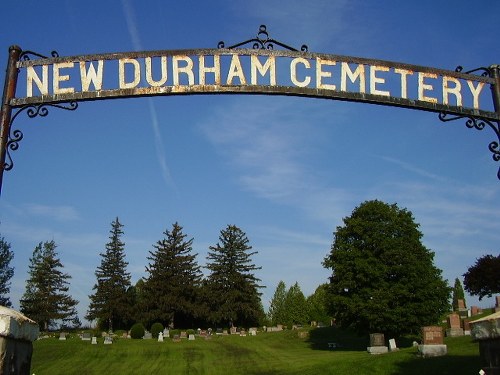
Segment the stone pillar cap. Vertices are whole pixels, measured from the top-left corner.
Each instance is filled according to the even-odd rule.
[[[0,306],[0,337],[6,337],[20,340],[33,341],[37,339],[39,334],[39,328],[36,322],[28,318],[19,312],[4,306]]]
[[[491,314],[477,320],[469,322],[472,328],[471,335],[475,340],[480,340],[498,338],[500,337],[500,311],[495,313]]]

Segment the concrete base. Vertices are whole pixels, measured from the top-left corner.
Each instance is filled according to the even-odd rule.
[[[447,345],[418,345],[418,349],[419,353],[422,357],[434,357],[443,356],[447,354]]]
[[[30,374],[31,362],[33,347],[32,342],[28,341],[15,340],[11,338],[0,337],[0,351],[2,358],[0,372],[2,374],[23,374],[28,375]],[[16,371],[12,372],[13,368]]]
[[[367,347],[367,351],[371,354],[383,354],[388,353],[388,347],[386,346],[374,346],[370,347]]]
[[[448,328],[450,329],[446,329],[446,336],[449,337],[453,337],[464,336],[464,330],[461,328]]]

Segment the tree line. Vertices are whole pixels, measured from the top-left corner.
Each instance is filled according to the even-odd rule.
[[[261,299],[261,281],[254,273],[262,268],[253,264],[252,258],[257,252],[253,250],[245,233],[235,225],[229,225],[221,231],[216,245],[210,246],[205,267],[209,273],[204,278],[192,248],[193,239],[186,236],[178,222],[163,232],[163,238],[155,243],[149,253],[145,275],[133,286],[125,255],[125,245],[122,240],[123,226],[117,217],[111,224],[109,240],[100,256],[102,261],[95,271],[96,279],[85,318],[97,322],[101,329],[127,329],[136,321],[148,326],[155,322],[171,327],[192,328],[200,326],[247,326],[286,324],[303,324],[313,320],[326,323],[332,317],[339,326],[353,328],[361,332],[414,333],[423,325],[436,324],[450,308],[450,295],[453,289],[453,307],[463,296],[459,279],[455,280],[455,289],[450,288],[433,262],[434,252],[422,245],[422,234],[410,211],[376,200],[363,202],[336,228],[330,251],[323,261],[323,267],[331,269],[332,273],[327,283],[320,285],[312,295],[306,298],[297,282],[287,290],[284,282],[280,281],[270,302],[269,311],[265,315]],[[20,301],[21,311],[39,323],[42,329],[50,329],[57,321],[67,326],[76,326],[80,324],[76,311],[77,302],[69,294],[70,275],[63,272],[63,266],[57,254],[54,240],[37,244],[30,260],[25,292]],[[487,255],[480,258],[464,275],[464,287],[471,295],[488,296],[500,292],[497,275],[500,271],[500,256]],[[0,305],[11,306],[8,294],[14,269],[9,265],[14,255],[8,242],[0,236]]]

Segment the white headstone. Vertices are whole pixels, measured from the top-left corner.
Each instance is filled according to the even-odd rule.
[[[108,345],[113,343],[113,340],[111,336],[106,336],[104,340],[104,344]]]
[[[92,337],[91,345],[92,344],[97,344],[97,337],[93,336],[95,337]]]
[[[195,335],[194,334],[190,334],[188,338],[189,341],[194,341],[195,339]]]
[[[389,347],[390,351],[396,351],[398,350],[395,339],[390,339],[389,342]]]
[[[158,335],[158,342],[162,342],[164,341],[163,334],[161,331]]]

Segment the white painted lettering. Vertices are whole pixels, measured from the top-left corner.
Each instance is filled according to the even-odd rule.
[[[173,67],[173,82],[174,86],[178,86],[180,83],[180,74],[182,73],[186,75],[188,79],[188,85],[190,86],[194,85],[193,61],[189,56],[174,56],[172,61]],[[185,63],[185,66],[180,66],[181,61]]]
[[[309,61],[307,59],[303,58],[294,58],[291,62],[290,66],[291,80],[294,85],[298,87],[306,87],[310,84],[311,80],[310,76],[306,75],[303,81],[299,81],[297,78],[297,64],[303,64],[306,69],[310,69],[311,65]]]
[[[70,75],[61,74],[60,70],[66,68],[70,68],[74,67],[74,62],[68,62],[64,63],[53,63],[53,88],[54,94],[60,94],[73,93],[75,88],[71,87],[61,88],[60,85],[61,82],[65,82],[70,80]]]
[[[240,60],[238,55],[234,54],[235,55],[232,55],[231,63],[229,69],[227,79],[226,81],[228,85],[232,85],[233,83],[233,78],[237,77],[240,81],[241,86],[242,85],[246,85],[246,80],[242,67]]]
[[[205,67],[205,56],[200,54],[199,59],[199,81],[200,85],[205,85],[206,81],[206,73],[214,73],[214,80],[216,85],[220,85],[221,81],[220,74],[220,55],[213,55],[214,63],[214,67]]]
[[[389,67],[379,66],[371,66],[370,69],[370,93],[374,95],[389,96],[390,96],[390,92],[389,91],[381,90],[377,89],[377,84],[385,84],[385,78],[383,78],[376,76],[377,72],[385,72],[389,71]]]
[[[366,84],[365,69],[364,65],[360,64],[359,63],[357,67],[353,73],[349,65],[347,62],[342,62],[341,69],[341,91],[347,91],[347,76],[351,82],[354,83],[359,79],[359,93],[365,93],[366,89]]]
[[[479,96],[484,86],[484,82],[478,82],[478,83],[477,87],[474,87],[474,83],[472,81],[466,80],[467,83],[472,95],[473,95],[473,108],[478,110],[479,106]]]
[[[336,65],[336,61],[324,60],[318,57],[316,60],[316,87],[319,89],[323,89],[336,90],[336,85],[323,83],[322,80],[324,78],[328,78],[332,77],[332,72],[328,71],[323,71],[322,69],[323,65],[332,66]]]
[[[275,87],[276,83],[276,75],[275,60],[274,56],[269,56],[266,61],[264,65],[262,65],[257,55],[251,55],[251,85],[258,85],[257,72],[259,72],[263,77],[269,70],[270,78],[270,85]]]
[[[39,91],[40,91],[41,95],[48,95],[48,65],[42,65],[42,78],[39,77],[33,66],[27,66],[27,97],[33,97],[33,82]]]
[[[402,69],[397,68],[393,71],[401,76],[401,97],[405,99],[409,98],[408,97],[407,90],[407,79],[408,75],[412,75],[413,71]]]
[[[461,84],[459,80],[453,77],[443,76],[443,84],[442,91],[443,99],[443,104],[449,105],[449,96],[454,95],[456,99],[456,106],[462,106]],[[450,87],[450,83],[452,83],[454,87]]]
[[[145,57],[145,66],[146,80],[149,85],[153,87],[159,87],[165,84],[167,80],[168,76],[167,67],[167,57],[162,55],[160,60],[161,72],[161,78],[157,81],[153,79],[152,68],[152,57]]]
[[[130,59],[127,58],[119,60],[119,89],[129,89],[137,87],[140,81],[140,66],[139,62],[135,59]],[[125,80],[125,64],[131,65],[133,69],[133,77],[134,77],[132,81],[127,83]]]
[[[104,64],[103,60],[98,60],[97,65],[97,72],[94,65],[92,62],[89,62],[89,66],[86,70],[86,61],[79,61],[82,90],[84,92],[89,91],[90,85],[93,84],[95,90],[101,90],[102,86],[103,70],[103,64]]]
[[[418,74],[418,100],[420,100],[432,103],[437,103],[437,98],[431,97],[426,96],[426,91],[433,91],[433,86],[429,84],[426,84],[424,80],[427,78],[432,79],[437,79],[437,75],[432,73],[428,73],[420,72]]]

